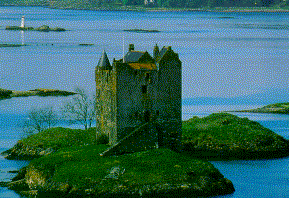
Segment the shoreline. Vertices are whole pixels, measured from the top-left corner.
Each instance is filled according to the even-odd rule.
[[[279,13],[285,13],[289,12],[289,9],[284,9],[280,8],[278,9],[274,8],[260,7],[256,8],[252,7],[253,8],[247,7],[231,7],[225,8],[225,7],[209,9],[203,8],[152,8],[138,7],[134,8],[128,7],[111,8],[82,8],[60,7],[55,7],[40,5],[0,5],[0,7],[39,7],[51,9],[70,10],[79,10],[100,11],[125,11],[146,12],[207,12],[228,13]]]

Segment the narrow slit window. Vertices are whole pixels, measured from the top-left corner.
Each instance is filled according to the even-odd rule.
[[[142,85],[142,92],[143,94],[147,94],[147,85]]]
[[[150,79],[150,74],[148,73],[146,73],[145,78],[146,81],[149,81]]]

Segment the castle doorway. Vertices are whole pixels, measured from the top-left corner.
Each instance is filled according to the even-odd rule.
[[[161,126],[158,124],[156,124],[157,137],[158,141],[158,145],[159,147],[163,147],[164,145],[163,140],[164,136],[163,138],[164,133],[163,135],[163,130]]]
[[[150,113],[147,109],[144,113],[144,120],[145,122],[149,122],[150,120]]]

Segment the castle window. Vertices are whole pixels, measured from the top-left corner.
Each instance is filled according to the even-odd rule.
[[[151,74],[147,73],[145,75],[145,80],[148,81],[150,80],[150,75]]]
[[[142,85],[142,92],[143,94],[147,94],[147,85]]]
[[[148,73],[146,73],[145,78],[146,83],[147,82],[151,82],[150,74]]]
[[[156,110],[156,116],[159,116],[160,113],[159,110]]]

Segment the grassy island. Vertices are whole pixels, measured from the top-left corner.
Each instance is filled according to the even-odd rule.
[[[238,112],[243,112],[260,113],[267,113],[284,114],[289,114],[289,102],[285,103],[279,103],[267,105],[263,107],[255,109],[245,110],[235,111]]]
[[[251,159],[274,158],[289,156],[289,142],[281,136],[264,127],[257,122],[249,120],[248,118],[242,118],[226,113],[215,113],[203,118],[195,117],[189,120],[183,122],[183,142],[185,151],[189,152],[193,156],[211,159],[215,158],[218,159]]]
[[[23,195],[33,196],[38,195],[41,197],[43,195],[73,197],[96,197],[100,196],[105,197],[160,197],[187,196],[189,192],[192,197],[197,196],[213,196],[232,193],[234,192],[233,184],[220,173],[211,163],[191,158],[167,149],[156,149],[119,156],[103,157],[98,155],[109,147],[103,144],[97,145],[93,144],[95,132],[95,127],[88,130],[79,130],[59,128],[49,129],[40,133],[30,136],[18,142],[10,151],[6,151],[4,154],[11,153],[13,149],[18,150],[20,155],[27,154],[31,151],[30,157],[37,157],[37,159],[32,160],[28,166],[20,170],[17,176],[10,182],[6,184],[9,188],[18,192]]]
[[[30,31],[36,31],[47,32],[51,31],[58,32],[66,31],[66,29],[57,27],[53,28],[48,27],[50,26],[44,25],[43,26],[36,28],[32,27],[28,27],[12,26],[6,26],[6,28],[4,29],[9,30],[15,30]]]
[[[37,96],[67,96],[76,94],[77,93],[65,91],[53,89],[37,89],[26,91],[19,91],[3,89],[0,88],[0,100],[3,99],[8,99],[14,97],[20,97]]]
[[[3,47],[18,47],[25,46],[25,44],[0,44],[0,48]]]
[[[122,31],[126,31],[131,32],[142,33],[156,33],[161,32],[159,30],[155,30],[143,29],[129,29],[125,30]]]

